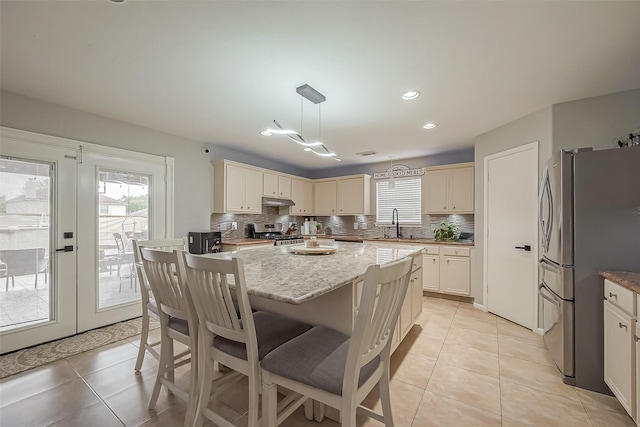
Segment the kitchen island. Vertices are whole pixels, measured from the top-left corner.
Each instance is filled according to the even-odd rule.
[[[350,335],[353,328],[364,275],[369,265],[376,264],[383,265],[407,257],[413,257],[414,264],[410,288],[407,294],[404,326],[400,328],[408,333],[408,322],[413,323],[422,310],[422,279],[421,256],[422,246],[391,244],[373,242],[359,243],[335,242],[336,253],[327,255],[295,255],[290,252],[290,246],[269,246],[247,251],[212,254],[206,256],[221,258],[237,257],[243,260],[245,279],[250,300],[253,308],[275,312],[316,325],[324,325]],[[400,333],[394,340],[398,341],[406,334]]]

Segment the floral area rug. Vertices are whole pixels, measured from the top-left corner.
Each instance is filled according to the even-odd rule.
[[[39,345],[0,356],[0,379],[71,356],[131,337],[141,333],[142,329],[142,317],[137,318],[89,331],[63,339]],[[150,329],[157,329],[160,325],[156,319],[151,318]]]

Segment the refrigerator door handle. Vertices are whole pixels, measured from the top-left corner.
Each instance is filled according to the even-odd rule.
[[[545,168],[539,201],[539,220],[542,233],[544,251],[547,252],[549,248],[553,223],[553,197],[551,193],[551,186],[548,168]],[[546,213],[543,211],[545,196],[548,202],[548,208]]]
[[[550,302],[559,307],[560,307],[560,302],[552,296],[548,293],[547,288],[544,282],[544,281],[538,286],[540,296],[546,300]]]

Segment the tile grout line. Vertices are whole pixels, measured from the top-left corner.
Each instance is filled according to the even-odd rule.
[[[64,358],[77,375],[94,394],[99,400],[113,415],[123,426],[127,426],[123,421],[112,409],[98,393],[78,371],[73,366],[66,358]],[[89,374],[99,371],[101,369],[88,373]],[[84,409],[86,408],[81,408]]]

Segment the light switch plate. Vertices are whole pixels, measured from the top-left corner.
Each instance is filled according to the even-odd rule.
[[[354,230],[357,230],[358,228],[358,224],[356,221],[354,224]]]

